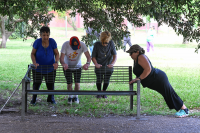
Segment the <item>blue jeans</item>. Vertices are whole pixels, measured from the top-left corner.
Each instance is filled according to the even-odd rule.
[[[132,44],[130,39],[129,38],[128,40],[124,40],[124,46],[126,47],[127,42],[131,48]]]

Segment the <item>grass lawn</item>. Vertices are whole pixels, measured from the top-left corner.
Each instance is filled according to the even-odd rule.
[[[200,90],[200,83],[199,85],[200,77],[200,60],[199,62],[200,55],[195,53],[194,52],[194,45],[168,44],[169,45],[159,44],[155,44],[155,52],[151,53],[147,53],[147,55],[150,59],[154,67],[158,68],[166,72],[167,75],[171,84],[177,93],[184,102],[187,107],[192,110],[196,109],[200,109],[200,96],[199,98]],[[30,39],[25,42],[21,40],[12,40],[7,43],[7,49],[0,49],[0,99],[7,99],[8,97],[21,81],[27,71],[27,67],[31,62],[30,54],[32,49],[32,44],[35,40]],[[75,115],[80,115],[101,117],[107,114],[128,115],[136,115],[136,103],[137,105],[136,95],[134,99],[134,110],[130,112],[130,100],[128,96],[108,96],[108,99],[96,99],[95,96],[79,96],[80,104],[76,105],[68,106],[67,101],[68,96],[60,95],[55,95],[55,99],[58,104],[56,108],[57,113],[63,113]],[[172,115],[177,111],[173,110],[169,110],[162,96],[156,92],[147,88],[141,88],[141,113],[144,114],[154,115],[155,114],[168,115]],[[29,106],[27,109],[38,113],[47,112],[52,112],[52,106],[49,106],[46,102],[47,95],[39,95],[38,97],[37,106]],[[118,57],[117,61],[115,65],[118,66],[132,66],[133,62],[129,55],[121,50],[117,51]],[[108,88],[108,90],[129,90],[129,85],[119,84],[113,84],[111,83]],[[67,40],[70,35],[65,39],[64,34],[58,34],[57,38],[55,38],[58,44],[58,50],[60,51],[63,42]],[[81,84],[81,90],[96,90],[96,84]],[[21,95],[21,85],[19,89],[11,100],[20,101]],[[67,84],[55,84],[56,89],[66,89]],[[87,62],[85,57],[83,54],[82,59],[82,63]],[[82,29],[78,31],[80,36],[84,34]],[[42,84],[40,89],[46,89],[46,85]],[[51,29],[55,31],[51,33],[54,37],[57,29]],[[60,33],[64,33],[65,29],[59,29]],[[192,113],[192,115],[200,115],[197,111],[196,113]],[[29,103],[31,99],[31,96],[28,96]],[[145,48],[145,43],[140,45]]]

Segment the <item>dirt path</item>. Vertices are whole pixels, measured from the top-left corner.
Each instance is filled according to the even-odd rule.
[[[138,133],[178,133],[176,132],[185,133],[200,133],[200,118],[194,118],[190,117],[184,118],[176,118],[172,116],[144,116],[140,117],[147,120],[132,120],[136,117],[107,116],[109,117],[100,118],[78,117],[76,116],[72,117],[66,116],[54,116],[48,115],[50,116],[36,115],[28,114],[23,121],[19,113],[12,113],[10,114],[0,114],[0,125],[1,133],[59,133],[131,133],[129,132]]]

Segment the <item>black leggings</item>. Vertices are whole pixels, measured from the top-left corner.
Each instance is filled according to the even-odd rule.
[[[49,74],[43,74],[34,70],[32,70],[33,78],[33,90],[39,90],[40,86],[42,82],[43,77],[45,77],[45,79],[46,85],[48,90],[54,90],[54,85],[56,74],[56,70],[53,71],[48,73]],[[52,102],[56,101],[54,99],[54,95],[48,95],[47,100],[47,102]],[[32,102],[36,102],[37,95],[33,95],[32,100]]]
[[[165,101],[169,108],[170,109],[175,109],[176,111],[180,110],[183,105],[183,101],[182,100],[177,94],[174,90],[170,83],[169,82],[167,75],[165,74],[166,73],[160,70],[158,68],[157,71],[156,79],[151,85],[147,86],[149,88],[156,91],[161,94],[164,98]]]
[[[103,80],[104,82],[103,87],[103,91],[106,91],[107,87],[108,87],[110,78],[113,72],[114,71],[100,71],[102,70],[94,72],[96,73],[96,84],[98,91],[101,91],[101,86]]]

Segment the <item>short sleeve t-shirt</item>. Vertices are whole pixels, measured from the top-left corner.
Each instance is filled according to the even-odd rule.
[[[65,64],[68,64],[70,70],[71,69],[76,69],[81,68],[82,64],[81,63],[81,59],[82,53],[84,53],[88,51],[87,47],[86,46],[83,42],[80,41],[81,48],[76,50],[73,50],[70,45],[70,41],[66,41],[63,45],[61,49],[61,53],[65,54],[65,58],[64,59]]]
[[[36,63],[40,64],[39,65],[36,70],[38,72],[45,73],[43,74],[53,71],[53,65],[55,62],[54,49],[58,48],[57,47],[57,44],[55,40],[53,38],[49,38],[49,46],[46,48],[45,49],[42,45],[42,38],[40,38],[36,40],[35,41],[33,44],[33,48],[36,49],[36,53],[35,57],[36,59]],[[43,69],[45,68],[41,68],[45,66],[44,65],[49,65],[50,67]]]
[[[155,31],[150,29],[148,32],[147,38],[147,42],[152,42],[154,39],[155,35]]]
[[[111,63],[113,59],[113,55],[114,55],[118,54],[116,52],[115,46],[113,41],[111,40],[108,44],[107,46],[103,46],[101,42],[99,41],[95,43],[92,55],[92,57],[95,57],[98,64],[101,64],[102,66],[106,66],[110,64]]]

